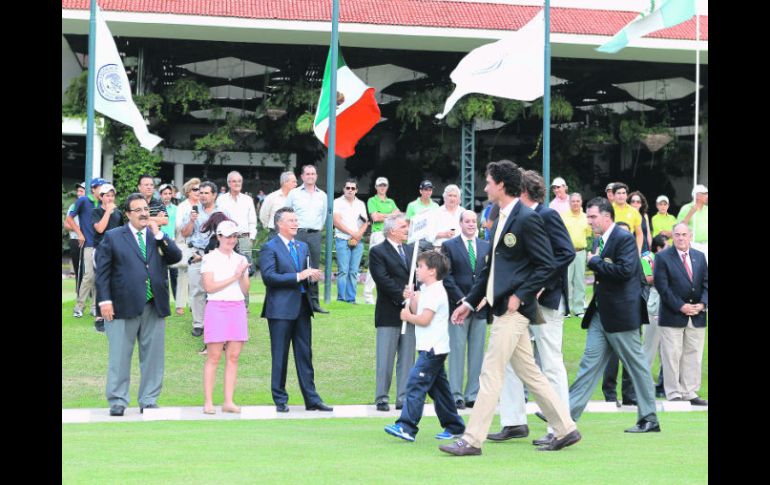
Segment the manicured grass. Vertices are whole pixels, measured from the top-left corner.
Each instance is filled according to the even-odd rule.
[[[313,356],[316,386],[323,399],[330,404],[373,404],[375,384],[375,351],[374,306],[364,304],[352,305],[335,301],[336,285],[332,290],[332,302],[324,306],[332,312],[327,315],[318,315],[313,321]],[[74,280],[62,280],[62,408],[95,407],[108,407],[104,398],[107,364],[107,340],[105,335],[96,333],[93,327],[93,318],[87,315],[80,319],[72,317],[74,301]],[[202,377],[204,357],[196,354],[203,347],[202,339],[190,336],[192,315],[188,309],[185,316],[172,316],[167,319],[164,386],[159,402],[161,406],[203,404]],[[241,354],[235,400],[242,405],[272,405],[270,390],[270,347],[266,320],[259,317],[264,297],[264,287],[259,279],[253,279],[249,319],[249,340]],[[564,327],[564,355],[570,383],[574,380],[585,345],[586,331],[581,329],[579,320],[574,317],[567,320]],[[287,384],[290,405],[303,404],[292,359],[290,357]],[[131,386],[131,405],[135,406],[139,382],[138,351],[134,352]],[[708,336],[704,358],[701,397],[708,399]],[[223,363],[221,361],[214,403],[221,404]],[[603,400],[599,385],[591,399]],[[359,302],[362,302],[362,286],[358,285]],[[394,401],[395,376],[390,395]],[[657,362],[651,371],[657,376]]]
[[[545,424],[530,416],[530,438],[499,443],[485,442],[482,456],[457,458],[442,453],[433,435],[440,430],[437,417],[424,418],[416,442],[409,443],[385,434],[383,428],[390,420],[376,418],[303,420],[110,423],[62,425],[62,484],[140,484],[187,485],[195,483],[238,484],[268,483],[353,484],[404,483],[518,484],[552,484],[591,485],[607,483],[683,485],[708,483],[708,415],[704,412],[688,413],[669,413],[661,417],[662,432],[633,436],[622,431],[635,421],[635,413],[603,414],[585,414],[578,423],[584,440],[574,446],[555,453],[537,452],[530,442],[545,432]],[[491,428],[499,430],[497,418]]]

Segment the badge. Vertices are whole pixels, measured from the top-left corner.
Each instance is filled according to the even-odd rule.
[[[489,261],[489,254],[487,254],[484,259],[485,263],[488,263]]]
[[[511,233],[506,233],[508,234],[505,234],[503,239],[504,243],[507,247],[514,247],[517,241],[516,236]]]
[[[612,264],[613,262],[610,258],[606,257],[608,258],[604,258],[603,261],[607,263]]]

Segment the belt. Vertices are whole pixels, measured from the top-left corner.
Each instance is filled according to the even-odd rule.
[[[320,232],[320,230],[314,229],[299,228],[298,231],[308,232],[309,233],[313,233]]]
[[[586,249],[585,247],[581,248],[575,248],[575,251],[582,251]]]

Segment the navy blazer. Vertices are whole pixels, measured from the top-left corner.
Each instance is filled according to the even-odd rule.
[[[304,242],[295,239],[300,267],[298,272],[288,248],[278,234],[273,239],[263,245],[260,251],[259,262],[261,277],[266,287],[265,298],[261,314],[262,318],[286,320],[293,320],[298,318],[303,297],[306,298],[313,316],[308,279],[297,282],[297,274],[307,268],[308,245]],[[301,286],[305,288],[304,296],[300,289]]]
[[[164,234],[162,241],[156,241],[151,231],[147,228],[145,241],[147,258],[143,257],[130,225],[126,225],[105,232],[104,237],[95,252],[96,273],[95,271],[96,303],[108,300],[112,301],[115,319],[130,319],[142,315],[146,301],[146,281],[149,275],[155,309],[160,317],[170,316],[169,297],[168,266],[181,261],[182,253],[173,240]],[[101,315],[99,305],[96,312]]]
[[[598,299],[602,325],[606,332],[613,333],[638,329],[642,323],[649,323],[640,280],[641,264],[634,235],[615,225],[600,255],[591,258],[588,262],[588,266],[594,273],[595,279],[593,296],[582,321],[582,328],[587,329],[595,312]]]
[[[660,295],[659,326],[686,328],[688,321],[688,317],[679,311],[685,303],[702,303],[708,307],[708,270],[705,255],[700,251],[690,248],[688,252],[692,263],[693,281],[690,281],[683,263],[675,247],[672,246],[656,254],[654,261],[654,285]],[[702,311],[691,319],[694,327],[706,327],[706,312]]]
[[[534,210],[543,218],[544,225],[553,250],[556,270],[546,282],[544,291],[537,300],[543,306],[558,311],[560,300],[564,298],[565,314],[569,314],[567,277],[569,266],[575,257],[574,246],[562,218],[558,212],[539,203]]]
[[[457,306],[456,302],[462,299],[471,289],[474,283],[482,273],[484,262],[491,248],[490,243],[477,237],[475,238],[476,248],[476,266],[475,271],[471,270],[469,255],[461,234],[442,243],[441,251],[450,261],[450,271],[442,281],[448,295],[450,316]],[[487,318],[488,312],[488,306],[486,306],[476,314],[477,318]]]
[[[544,323],[535,298],[537,293],[556,268],[551,245],[545,230],[542,218],[519,200],[509,215],[501,232],[499,241],[494,249],[495,271],[493,286],[494,303],[492,310],[494,315],[501,316],[507,312],[508,298],[515,293],[522,303],[518,311],[533,323]],[[491,265],[491,254],[486,257],[484,269],[465,300],[475,308],[485,296]],[[499,217],[492,229],[493,236],[500,221]]]
[[[400,312],[403,307],[403,291],[409,279],[410,269],[395,249],[387,239],[381,243],[370,248],[369,255],[369,270],[377,287],[377,296],[375,310],[375,327],[392,327],[401,326]],[[405,254],[410,262],[412,257],[414,248],[414,244],[402,244]]]

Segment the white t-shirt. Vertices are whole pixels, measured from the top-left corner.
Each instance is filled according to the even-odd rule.
[[[418,315],[422,314],[423,310],[428,309],[434,311],[433,318],[428,326],[423,326],[415,325],[416,350],[430,351],[431,347],[437,355],[449,353],[450,349],[449,344],[448,323],[449,317],[448,296],[441,280],[429,285],[422,285],[417,310]]]
[[[446,231],[453,228],[455,231],[453,237],[461,233],[461,227],[459,217],[460,215],[465,209],[460,206],[456,207],[454,213],[450,213],[447,209],[445,205],[444,205],[437,209],[434,214],[435,220],[434,226],[436,233]],[[441,246],[442,243],[451,238],[436,238],[433,242],[434,246]]]
[[[208,272],[213,273],[215,282],[225,280],[235,275],[236,269],[241,262],[247,260],[244,256],[233,252],[229,257],[216,248],[203,256],[201,268],[201,274]],[[208,300],[229,301],[240,301],[245,299],[240,287],[239,280],[236,280],[225,288],[217,292],[208,294]]]
[[[363,224],[359,218],[360,216],[367,220],[367,212],[365,204],[360,199],[355,198],[352,204],[347,201],[343,195],[333,201],[333,214],[340,213],[342,218],[341,222],[350,229],[358,230]],[[352,237],[348,234],[343,232],[335,227],[335,237],[346,240]]]

